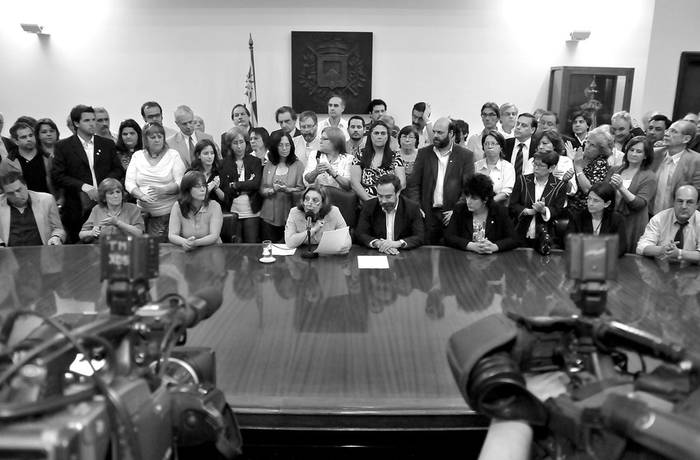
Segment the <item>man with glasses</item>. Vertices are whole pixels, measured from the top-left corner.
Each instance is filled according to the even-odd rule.
[[[475,161],[481,160],[484,156],[483,148],[481,142],[482,135],[498,128],[498,123],[500,116],[500,110],[498,105],[493,102],[486,102],[481,109],[481,117],[484,128],[482,131],[472,134],[467,141],[467,149],[473,152]]]
[[[312,111],[303,111],[299,117],[299,126],[301,133],[301,137],[294,138],[296,156],[306,165],[309,153],[318,150],[320,146],[320,131],[318,128],[318,121],[317,114]]]
[[[163,127],[165,131],[165,137],[167,138],[175,135],[177,131],[163,124],[162,107],[158,102],[154,101],[147,101],[142,105],[141,110],[142,118],[146,124],[155,122],[160,123]]]

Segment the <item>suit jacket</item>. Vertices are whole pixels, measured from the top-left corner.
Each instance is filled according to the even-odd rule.
[[[506,140],[505,149],[503,153],[505,161],[511,162],[511,159],[516,143],[520,143],[514,138],[510,138]],[[532,158],[537,151],[537,143],[534,136],[530,139],[529,154],[529,158]],[[516,175],[521,175],[523,171],[517,172],[516,170]],[[525,158],[523,162],[525,162]]]
[[[700,153],[686,149],[681,155],[670,181],[671,183],[671,190],[675,191],[680,185],[693,185],[700,193]]]
[[[416,158],[408,186],[408,198],[418,202],[426,215],[430,215],[433,204],[433,196],[437,181],[438,161],[432,145],[419,149]],[[463,187],[466,182],[475,172],[473,152],[454,143],[448,161],[443,186],[443,210],[447,211],[453,209],[462,196]]]
[[[566,187],[564,183],[550,174],[546,185],[542,194],[541,199],[550,210],[550,218],[548,222],[544,221],[542,215],[538,213],[534,216],[528,215],[521,215],[524,210],[531,207],[535,200],[535,187],[534,174],[529,174],[524,176],[519,176],[515,184],[513,192],[510,199],[509,209],[511,216],[514,220],[516,233],[521,239],[525,238],[529,227],[533,217],[536,217],[536,225],[546,225],[550,232],[554,221],[558,218],[562,211],[566,198]]]
[[[232,155],[228,156],[224,158],[220,172],[220,186],[225,195],[226,205],[224,212],[230,211],[233,200],[241,194],[245,194],[249,195],[252,212],[257,213],[262,208],[262,197],[259,192],[262,176],[262,163],[260,159],[246,152],[243,158],[243,165],[245,176],[245,181],[239,181],[239,173],[237,169],[236,162]]]
[[[32,211],[34,215],[38,230],[43,244],[46,244],[49,239],[54,236],[58,236],[62,241],[65,241],[66,233],[61,223],[56,202],[54,198],[51,194],[40,192],[28,191],[31,202]],[[0,241],[5,242],[9,241],[11,215],[10,211],[10,207],[5,196],[0,199]]]
[[[601,221],[599,235],[618,234],[618,255],[621,256],[626,252],[628,246],[626,239],[625,221],[622,215],[615,211],[605,211]],[[592,217],[590,213],[586,208],[580,211],[572,213],[567,226],[566,234],[573,233],[584,233],[593,234]]]
[[[509,216],[507,209],[503,206],[495,203],[489,206],[487,217],[485,221],[485,237],[490,241],[498,246],[498,252],[509,250],[518,246],[518,242],[512,221]],[[445,241],[447,245],[458,249],[465,250],[468,243],[473,241],[473,215],[465,203],[460,203],[455,207],[453,215],[445,232]]]
[[[178,151],[183,162],[188,169],[194,159],[194,158],[190,156],[188,139],[180,130],[175,134],[167,139],[167,143],[169,147]],[[203,139],[210,139],[213,143],[213,137],[208,134],[195,131],[194,134],[197,142]]]
[[[423,244],[424,234],[423,218],[418,203],[399,195],[398,200],[398,205],[394,222],[394,241],[403,239],[406,243],[405,249],[415,248]],[[356,231],[358,240],[362,244],[368,247],[372,240],[379,238],[386,238],[386,215],[376,197],[364,202],[360,215]]]
[[[65,207],[75,210],[81,208],[81,188],[85,183],[92,184],[92,177],[87,156],[77,134],[58,142],[55,148],[52,175],[54,186],[65,189]],[[124,181],[124,171],[116,151],[115,142],[99,136],[94,136],[94,172],[97,183],[96,188],[103,179],[109,177]]]
[[[295,127],[294,131],[290,133],[291,137],[293,138],[297,137],[302,136],[302,135],[301,131],[297,128]],[[271,137],[276,134],[280,134],[284,131],[282,129],[278,129],[278,130],[273,131],[270,133],[270,137]]]

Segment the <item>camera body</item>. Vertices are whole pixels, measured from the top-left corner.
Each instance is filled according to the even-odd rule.
[[[89,315],[63,315],[37,328],[0,358],[0,458],[85,460],[126,459],[209,458],[232,458],[239,454],[242,443],[237,423],[222,391],[216,388],[215,353],[208,347],[184,347],[186,330],[214,313],[221,303],[221,293],[205,292],[186,301],[173,294],[156,303],[148,298],[149,279],[158,273],[158,244],[149,237],[109,237],[102,241],[102,276],[108,280],[109,312]]]

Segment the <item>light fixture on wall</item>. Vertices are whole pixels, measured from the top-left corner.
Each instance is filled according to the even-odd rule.
[[[38,24],[32,23],[21,23],[20,25],[25,32],[36,34],[40,37],[48,37],[50,34],[45,29],[45,27]]]
[[[577,43],[580,41],[585,40],[589,38],[591,34],[591,32],[587,30],[575,30],[571,32],[570,33],[570,39],[566,41],[568,42],[566,43]]]

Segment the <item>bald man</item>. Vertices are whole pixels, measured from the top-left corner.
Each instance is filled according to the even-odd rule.
[[[689,184],[700,190],[700,154],[687,148],[687,144],[695,137],[697,129],[694,123],[682,119],[673,123],[666,131],[663,138],[665,153],[659,152],[664,158],[656,158],[657,187],[652,214],[657,214],[663,210],[670,208],[673,204],[673,193],[680,185]]]
[[[698,190],[690,185],[682,185],[675,191],[673,207],[662,211],[652,217],[638,243],[636,250],[637,254],[675,261],[700,262],[700,211],[697,210]]]
[[[454,142],[455,132],[454,122],[448,118],[441,118],[433,124],[433,145],[419,149],[413,171],[408,182],[408,197],[419,202],[424,213],[426,221],[425,230],[425,244],[442,244],[444,237],[444,231],[451,219],[455,205],[461,200],[464,185],[474,173],[474,152],[458,145]]]

